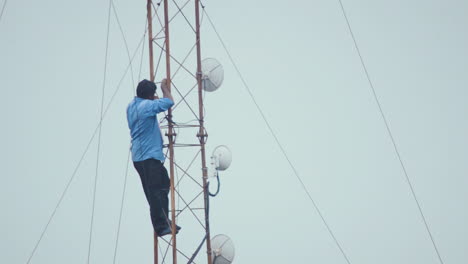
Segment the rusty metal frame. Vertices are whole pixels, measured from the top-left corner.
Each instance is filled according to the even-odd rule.
[[[172,247],[172,260],[173,264],[177,264],[177,253],[188,259],[187,255],[180,251],[177,247],[177,237],[175,231],[175,227],[177,219],[182,212],[189,211],[204,230],[206,239],[207,255],[207,263],[211,264],[211,249],[208,207],[207,209],[209,196],[207,188],[208,184],[208,173],[205,147],[208,135],[204,126],[204,109],[201,64],[200,23],[200,0],[193,0],[195,7],[195,29],[187,19],[182,10],[186,7],[191,0],[187,0],[183,5],[179,5],[172,0],[178,9],[169,19],[168,0],[161,0],[158,4],[158,8],[163,2],[164,16],[162,20],[157,13],[157,9],[151,0],[147,0],[148,38],[150,43],[149,47],[150,67],[150,77],[153,82],[156,72],[155,73],[153,58],[154,56],[153,45],[157,46],[165,53],[166,65],[166,76],[168,87],[171,91],[175,91],[181,97],[178,103],[168,110],[167,116],[158,121],[160,124],[167,120],[167,124],[161,125],[161,128],[167,130],[168,144],[164,145],[167,147],[167,157],[169,161],[169,170],[171,186],[171,204],[170,213],[172,220],[172,236],[170,240],[163,238],[161,239],[170,247]],[[195,33],[195,43],[183,60],[179,61],[170,53],[170,35],[169,24],[178,14],[182,14]],[[189,92],[182,93],[175,85],[172,80],[181,69],[197,80],[196,84],[187,91]],[[175,148],[193,148],[200,148],[190,163],[185,169],[175,161]],[[202,190],[196,193],[194,199],[185,199],[179,192],[178,187],[180,183],[184,178],[188,178],[194,182]],[[174,110],[181,104],[185,104],[195,117],[195,119],[183,124],[177,124],[172,121]],[[177,135],[176,130],[189,128],[198,130],[196,137],[199,139],[197,143],[192,142],[176,143]],[[202,175],[201,182],[188,172],[190,168],[196,159],[201,160]],[[194,49],[196,49],[196,62],[197,68],[195,74],[186,68],[184,64]],[[192,92],[197,88],[198,102],[198,115],[191,104],[186,100],[188,95]],[[166,253],[161,252],[162,259],[158,259],[158,238],[155,234],[154,241],[154,263],[158,264],[158,260],[164,261],[169,248],[165,249]],[[153,35],[153,16],[152,12],[153,10],[161,27],[157,34]],[[183,205],[181,209],[176,209],[175,198],[176,194]],[[178,67],[171,77],[171,61],[174,61]],[[203,193],[203,206],[197,205],[191,206],[194,202],[200,199]],[[194,211],[204,210],[204,220],[196,215]],[[175,178],[176,170],[180,170],[183,174],[176,182]],[[159,35],[164,32],[164,36]],[[160,40],[163,44],[157,42]],[[197,123],[189,123],[193,121]]]

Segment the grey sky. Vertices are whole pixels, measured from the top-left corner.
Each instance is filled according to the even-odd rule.
[[[207,1],[206,7],[254,94],[305,183],[353,264],[394,263],[422,264],[439,263],[418,212],[369,87],[337,1],[245,1]],[[2,141],[0,198],[2,211],[0,230],[0,263],[25,263],[99,120],[108,1],[8,1],[0,26],[0,85],[2,93],[1,116],[4,125],[0,135]],[[468,2],[459,0],[435,1],[416,1],[344,0],[344,4],[358,43],[419,200],[444,261],[448,264],[468,263],[468,214],[466,210],[468,178],[467,102],[468,38],[466,33]],[[220,90],[206,95],[208,151],[220,144],[228,145],[234,153],[231,169],[222,174],[221,193],[211,203],[212,234],[224,233],[232,238],[236,246],[236,263],[346,263],[273,140],[206,19],[202,23],[202,55],[219,59],[225,69],[225,80]],[[114,244],[129,142],[124,109],[133,95],[132,79],[127,75],[107,114],[102,132],[101,157],[91,263],[112,263]],[[84,263],[87,256],[89,224],[97,146],[95,140],[31,263]],[[152,256],[151,226],[147,207],[136,171],[130,166],[117,263],[150,263]],[[135,50],[145,27],[146,1],[119,1],[115,3],[131,52]],[[105,103],[109,100],[128,62],[117,24],[112,17]],[[193,41],[175,33],[170,41],[180,58]],[[190,231],[192,224],[181,219],[181,240],[201,240]],[[148,78],[147,60],[143,60],[142,78]],[[172,30],[184,24],[184,20],[175,20]],[[136,80],[140,54],[133,69]]]

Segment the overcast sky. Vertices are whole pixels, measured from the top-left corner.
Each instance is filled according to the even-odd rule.
[[[368,264],[435,264],[439,262],[401,167],[363,70],[338,1],[261,0],[219,1],[205,0],[206,8],[272,127],[351,263]],[[40,235],[99,122],[106,41],[108,1],[9,0],[0,23],[0,85],[2,93],[0,138],[2,142],[0,200],[2,211],[0,222],[0,263],[26,263]],[[468,263],[468,191],[468,138],[468,91],[468,37],[466,33],[468,2],[460,0],[424,1],[343,0],[355,36],[389,125],[441,256],[446,264]],[[202,57],[217,58],[224,67],[224,83],[218,91],[206,94],[206,126],[209,133],[208,154],[220,143],[229,146],[233,153],[233,165],[221,175],[221,193],[210,201],[212,234],[226,234],[232,238],[236,247],[235,263],[347,263],[344,259],[264,123],[205,16],[202,23]],[[141,47],[137,48],[145,29],[146,1],[115,0],[115,6],[131,53],[136,52],[131,74],[127,73],[115,97],[111,99],[128,63],[126,50],[115,16],[111,16],[104,105],[111,102],[102,128],[91,263],[112,263],[130,138],[124,110],[133,96],[136,81],[148,77],[147,45],[139,78]],[[87,258],[90,221],[98,142],[95,137],[65,196],[30,263],[85,263]],[[130,164],[116,263],[152,263],[152,230],[147,206],[136,171]],[[178,59],[182,59],[195,41],[180,15],[171,25],[171,47]],[[197,224],[187,213],[177,221],[183,228],[178,239],[189,255],[202,237],[194,231]],[[175,153],[182,164],[189,164],[191,155]],[[181,77],[179,88],[188,89],[191,82]],[[185,122],[193,117],[181,114],[174,121]],[[193,54],[189,59],[188,69],[195,71]],[[205,262],[202,249],[197,263]],[[200,173],[199,160],[192,169]],[[195,134],[180,132],[184,139]],[[164,78],[161,70],[155,78]],[[190,2],[187,13],[194,11]],[[193,14],[187,14],[188,20],[193,21]],[[191,192],[188,184],[182,191]]]

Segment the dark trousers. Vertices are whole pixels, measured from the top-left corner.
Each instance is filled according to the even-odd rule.
[[[170,188],[170,182],[167,171],[161,161],[154,159],[149,159],[144,161],[134,162],[134,166],[140,176],[144,192],[150,207],[150,213],[154,231],[157,232],[169,225],[168,220],[168,195]]]

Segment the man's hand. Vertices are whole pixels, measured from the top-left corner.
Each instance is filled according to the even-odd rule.
[[[161,88],[163,95],[163,97],[171,99],[171,101],[175,102],[174,101],[174,100],[170,92],[167,82],[168,81],[164,78],[161,82]]]
[[[165,77],[163,80],[162,78],[161,85],[161,90],[167,90],[168,86],[167,88],[167,80]]]

